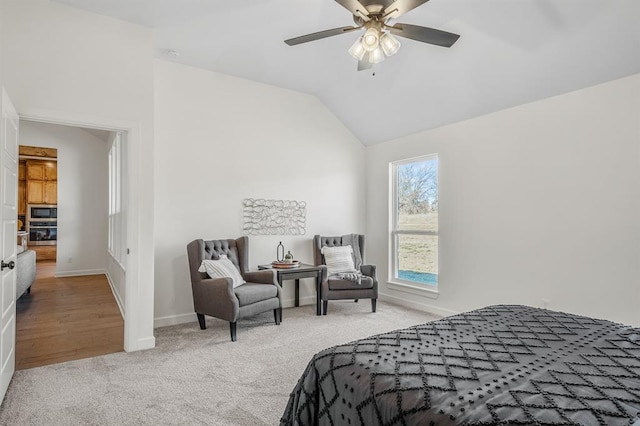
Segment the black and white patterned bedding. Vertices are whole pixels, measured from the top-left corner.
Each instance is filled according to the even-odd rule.
[[[378,335],[326,349],[313,357],[291,395],[280,425],[487,425],[504,424],[537,425],[627,425],[640,424],[640,330],[602,320],[523,306],[496,305],[409,328]]]

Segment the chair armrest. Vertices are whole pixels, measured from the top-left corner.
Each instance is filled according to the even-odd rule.
[[[361,265],[360,269],[363,274],[372,278],[376,281],[376,265]]]
[[[239,309],[239,302],[234,292],[231,278],[225,277],[226,278],[204,279],[192,286],[194,295],[194,307],[196,312],[216,317],[225,320],[233,322],[237,320]]]
[[[273,270],[261,270],[259,271],[245,272],[244,278],[247,282],[263,284],[271,284],[278,285],[276,272]]]
[[[328,269],[326,265],[318,265],[319,269],[320,267],[320,273],[319,271],[320,277],[320,281],[323,283],[328,281]]]

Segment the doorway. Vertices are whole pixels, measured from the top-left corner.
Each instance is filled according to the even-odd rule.
[[[30,292],[21,296],[17,303],[16,365],[18,369],[83,358],[124,350],[124,315],[122,307],[125,272],[123,258],[117,262],[107,262],[106,258],[113,257],[112,240],[122,241],[121,229],[112,230],[110,192],[118,186],[117,195],[122,194],[122,177],[115,178],[115,173],[124,174],[126,170],[112,167],[113,146],[122,146],[122,132],[93,129],[27,120],[21,120],[20,144],[48,150],[57,154],[57,178],[58,196],[49,200],[48,209],[55,212],[57,231],[57,256],[52,257],[40,252],[42,248],[29,242],[28,248],[38,251],[37,276]],[[27,201],[38,195],[37,186],[27,181]],[[32,204],[27,204],[27,213],[34,208]],[[40,177],[37,173],[26,173],[27,178],[33,175]],[[120,268],[114,274],[114,263]],[[30,194],[29,186],[37,190]],[[50,245],[46,249],[56,248]]]
[[[123,291],[122,311],[125,319],[124,334],[124,349],[128,352],[149,349],[155,347],[155,338],[153,334],[154,316],[154,258],[153,235],[153,164],[151,160],[153,151],[152,132],[148,127],[143,135],[141,122],[117,119],[89,117],[80,113],[73,113],[50,109],[26,108],[19,112],[21,120],[81,127],[86,129],[107,130],[115,130],[123,133],[124,137],[122,148],[125,159],[121,167],[127,176],[125,186],[123,206],[126,206],[123,219],[126,224],[123,228],[121,237],[125,248],[126,262],[126,274],[118,272],[115,262],[108,262],[107,268],[112,278],[119,277]]]

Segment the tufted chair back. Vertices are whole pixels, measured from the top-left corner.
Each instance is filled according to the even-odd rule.
[[[365,236],[361,234],[353,234],[346,236],[322,236],[318,235],[314,236],[314,259],[315,265],[321,265],[325,264],[324,257],[321,252],[322,246],[327,246],[332,247],[336,246],[351,245],[354,251],[353,255],[354,259],[354,266],[355,264],[357,269],[363,262],[364,258]],[[347,237],[353,238],[354,239],[353,243],[345,241]]]
[[[211,240],[195,240],[188,245],[190,269],[191,277],[194,282],[207,278],[206,273],[197,272],[202,260],[218,260],[221,254],[226,255],[231,262],[237,267],[243,277],[248,269],[248,254],[246,249],[248,246],[248,238],[244,236],[237,239]]]

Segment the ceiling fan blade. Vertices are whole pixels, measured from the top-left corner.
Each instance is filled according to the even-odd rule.
[[[293,38],[284,41],[287,45],[292,46],[316,40],[333,36],[342,34],[356,30],[360,29],[362,27],[356,27],[346,26],[348,27],[343,27],[326,30]]]
[[[385,8],[383,12],[383,16],[387,19],[396,19],[402,15],[425,3],[430,0],[394,0],[390,5]]]
[[[449,48],[457,41],[460,36],[455,34],[444,31],[431,28],[407,24],[399,23],[387,28],[389,28],[391,33],[398,36],[411,39],[422,42]]]
[[[358,61],[358,68],[357,66],[358,71],[361,71],[373,68],[373,64],[369,61],[368,54],[365,54],[365,55],[362,60]]]
[[[334,0],[348,10],[355,16],[361,17],[365,22],[370,20],[369,16],[368,18],[369,13],[365,6],[358,0]]]

